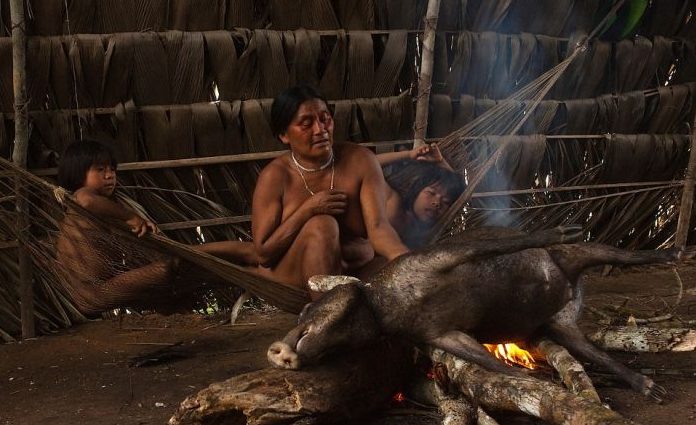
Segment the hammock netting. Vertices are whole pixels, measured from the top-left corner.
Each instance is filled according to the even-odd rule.
[[[239,294],[237,287],[251,291],[283,309],[297,313],[307,300],[305,292],[267,281],[245,272],[243,268],[195,250],[196,245],[204,240],[203,232],[193,232],[196,239],[190,244],[180,243],[160,235],[151,235],[139,239],[122,226],[99,219],[77,205],[65,191],[42,180],[0,158],[0,201],[0,231],[5,240],[19,239],[28,250],[33,263],[39,296],[48,298],[59,315],[48,309],[38,315],[47,314],[46,322],[57,321],[64,324],[119,307],[129,307],[135,310],[179,311],[204,310],[207,302],[214,298],[220,304],[226,299],[233,302]],[[205,209],[211,217],[229,215],[229,211],[203,198],[180,191],[174,199],[192,209]],[[121,201],[146,214],[133,200],[121,195]],[[226,233],[233,238],[243,239],[244,229]],[[7,279],[15,279],[16,267],[4,270]],[[161,203],[172,207],[171,202],[160,196]],[[8,304],[12,300],[2,297]]]

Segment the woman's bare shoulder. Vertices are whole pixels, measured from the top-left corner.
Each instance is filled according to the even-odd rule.
[[[262,177],[274,179],[277,178],[283,178],[287,176],[288,172],[288,165],[287,154],[283,154],[272,161],[263,168],[259,176]]]
[[[379,164],[375,154],[369,149],[360,145],[348,142],[345,142],[336,144],[334,148],[337,155],[349,161],[353,166],[372,164],[370,165]]]

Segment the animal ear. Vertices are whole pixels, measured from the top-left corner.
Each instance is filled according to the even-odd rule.
[[[299,314],[298,319],[298,324],[302,322],[303,319],[307,313],[310,308],[312,304],[311,302],[305,305],[302,310]]]
[[[355,308],[361,302],[361,291],[356,285],[350,284],[336,286],[321,297],[318,302],[313,303],[317,312],[321,312],[323,317],[328,318],[338,319],[345,316]]]

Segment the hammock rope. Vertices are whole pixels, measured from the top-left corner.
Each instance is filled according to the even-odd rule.
[[[212,273],[221,279],[247,290],[279,308],[297,314],[308,301],[308,295],[305,291],[278,283],[259,276],[238,265],[197,250],[193,246],[181,243],[158,234],[148,234],[141,238],[136,237],[126,227],[99,218],[76,204],[65,190],[49,183],[8,161],[0,157],[0,193],[12,193],[14,196],[0,197],[5,204],[14,202],[19,198],[26,200],[26,204],[32,215],[30,232],[21,232],[15,226],[17,213],[11,206],[0,209],[0,222],[5,234],[12,234],[19,239],[20,234],[31,235],[23,239],[39,269],[45,269],[55,275],[70,297],[77,301],[78,307],[81,300],[97,308],[102,302],[108,305],[110,298],[127,297],[128,288],[123,288],[123,294],[116,293],[119,289],[107,285],[108,278],[138,267],[148,267],[161,258],[162,254],[182,259]],[[75,237],[73,243],[86,243],[105,248],[112,256],[104,255],[97,260],[107,264],[109,271],[108,276],[85,275],[81,264],[61,264],[56,245],[76,228],[89,238]],[[72,213],[79,215],[80,219],[88,220],[88,224],[73,224],[72,230],[66,227]],[[95,297],[89,293],[81,293],[85,288],[79,285],[88,285],[105,299],[83,299]],[[101,256],[99,249],[91,250],[92,256]]]

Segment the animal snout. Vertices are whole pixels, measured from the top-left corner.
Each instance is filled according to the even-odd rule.
[[[279,368],[294,370],[299,369],[300,363],[297,353],[285,342],[277,341],[270,346],[267,352],[268,359],[271,364]]]

